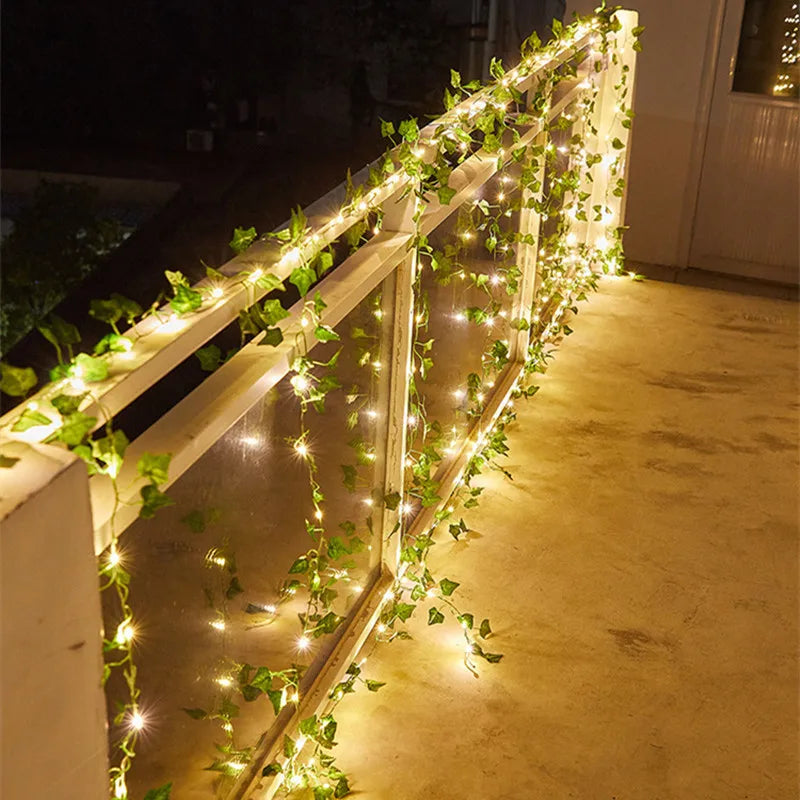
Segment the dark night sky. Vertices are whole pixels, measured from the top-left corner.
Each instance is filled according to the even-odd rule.
[[[250,98],[252,124],[256,125],[255,98],[262,94],[278,119],[321,83],[349,88],[356,60],[371,61],[376,43],[384,42],[393,58],[408,62],[395,72],[402,76],[411,68],[419,72],[414,81],[421,99],[429,85],[441,85],[440,74],[456,55],[453,48],[454,29],[443,28],[441,6],[427,0],[194,0],[144,0],[104,3],[93,0],[73,0],[68,4],[45,0],[6,0],[2,7],[2,75],[3,135],[6,140],[138,143],[168,148],[181,146],[186,127],[202,126],[206,95],[213,95],[227,126],[238,124],[234,110],[238,98]],[[204,76],[212,78],[214,88],[202,90]]]

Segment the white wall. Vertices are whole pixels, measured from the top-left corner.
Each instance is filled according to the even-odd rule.
[[[641,39],[642,47],[637,64],[630,166],[625,223],[631,227],[624,237],[626,254],[631,260],[673,266],[687,266],[680,237],[687,236],[685,216],[687,190],[692,193],[697,178],[690,166],[709,28],[720,0],[632,0],[621,5],[639,12],[639,24],[646,27]],[[572,13],[589,14],[597,4],[595,0],[573,0],[568,2],[566,20],[571,19]]]

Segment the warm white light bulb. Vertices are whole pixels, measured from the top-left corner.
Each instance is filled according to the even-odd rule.
[[[304,635],[299,637],[297,641],[297,646],[299,650],[304,651],[310,646],[310,639]]]
[[[130,725],[133,729],[137,731],[141,731],[145,725],[145,721],[142,715],[138,711],[134,711],[131,715],[130,720]]]

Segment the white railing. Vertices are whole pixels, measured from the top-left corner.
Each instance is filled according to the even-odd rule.
[[[105,779],[105,710],[100,681],[99,629],[101,619],[93,561],[117,535],[135,520],[141,483],[135,464],[144,452],[171,452],[169,483],[175,482],[268,391],[290,373],[304,324],[302,299],[280,323],[284,341],[277,347],[261,347],[254,339],[131,443],[115,487],[105,474],[86,478],[82,463],[62,449],[42,443],[54,427],[40,426],[18,434],[10,431],[20,412],[13,410],[0,419],[0,445],[3,455],[20,460],[3,475],[3,712],[5,729],[27,727],[29,741],[3,744],[4,786],[29,785],[41,749],[62,746],[53,735],[50,709],[8,708],[5,700],[21,680],[26,698],[57,691],[71,742],[50,772],[79,788],[51,796],[100,797]],[[208,297],[199,312],[178,318],[166,307],[125,333],[135,342],[131,351],[112,355],[109,379],[94,385],[82,411],[103,420],[117,414],[238,317],[239,312],[266,294],[254,278],[267,272],[285,281],[295,267],[341,237],[350,228],[377,211],[383,215],[382,229],[316,285],[326,304],[320,322],[334,328],[385,279],[392,278],[394,290],[390,357],[384,361],[389,389],[382,494],[403,493],[406,454],[407,402],[414,322],[415,237],[439,228],[511,159],[510,146],[498,156],[478,149],[454,168],[448,183],[456,192],[447,205],[428,197],[418,221],[413,177],[401,170],[366,191],[357,206],[346,205],[343,184],[304,210],[311,230],[295,252],[281,254],[277,245],[260,241],[221,268],[228,280],[198,284]],[[631,105],[636,54],[632,46],[636,12],[620,11],[613,49],[604,55],[594,50],[597,32],[588,22],[574,31],[557,52],[530,60],[505,73],[503,83],[524,93],[537,89],[541,76],[555,67],[574,62],[578,52],[587,55],[574,79],[562,82],[545,113],[520,129],[519,145],[548,146],[550,122],[569,112],[589,91],[594,93],[593,117],[583,130],[596,129],[595,152],[620,156],[613,179],[625,176],[629,129],[618,109],[618,87],[624,82]],[[261,766],[273,758],[283,732],[324,706],[329,688],[340,678],[376,622],[386,589],[398,578],[399,539],[383,545],[379,573],[340,632],[332,654],[308,677],[300,703],[285,710],[262,740],[250,765],[243,771],[229,797],[244,797],[258,783]],[[510,360],[472,431],[439,475],[441,504],[424,508],[413,520],[412,531],[428,530],[460,481],[471,455],[507,404],[523,369],[530,342],[528,328],[510,332]],[[519,216],[519,231],[532,237],[518,246],[517,263],[523,275],[511,316],[531,321],[540,272],[538,240],[541,219],[525,202]],[[599,218],[573,219],[570,236],[575,247],[598,248],[624,220],[624,194],[616,193]],[[450,121],[469,121],[491,97],[489,88],[479,91],[422,130],[418,145],[422,158],[429,157]],[[583,179],[587,207],[609,195],[605,157],[597,166],[592,184]],[[63,386],[42,389],[28,404],[58,419],[49,399],[65,391]],[[48,631],[32,640],[28,632],[39,607]],[[383,532],[394,529],[399,511],[383,511]],[[527,190],[524,199],[541,200],[545,176],[542,160],[538,193]],[[79,374],[71,379],[75,393],[84,390]],[[366,183],[367,169],[354,177],[354,184]],[[30,573],[40,575],[40,584],[30,585]]]

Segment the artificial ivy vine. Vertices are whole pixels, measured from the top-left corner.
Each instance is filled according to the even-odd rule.
[[[399,512],[395,530],[376,532],[392,543],[400,536],[400,568],[385,596],[371,646],[410,636],[402,626],[419,609],[426,609],[428,626],[443,624],[449,615],[464,633],[464,665],[477,676],[479,658],[491,664],[503,658],[490,647],[492,624],[460,606],[457,581],[434,574],[428,559],[441,530],[458,540],[470,529],[460,512],[478,505],[482,489],[472,481],[489,467],[511,476],[501,461],[508,451],[506,428],[516,418],[511,403],[473,442],[469,460],[451,497],[441,496],[437,473],[458,446],[458,432],[427,412],[425,385],[434,364],[435,338],[430,334],[431,287],[457,285],[461,296],[480,297],[480,302],[451,310],[458,322],[479,327],[487,339],[479,369],[466,375],[457,391],[459,416],[466,431],[480,421],[493,388],[511,361],[512,331],[529,331],[527,350],[512,398],[532,397],[560,338],[572,332],[564,319],[597,283],[598,273],[619,274],[622,264],[622,228],[613,228],[594,242],[580,241],[574,230],[578,223],[609,223],[624,191],[624,144],[618,138],[593,146],[598,88],[592,78],[610,64],[620,65],[615,9],[604,7],[566,28],[554,21],[552,41],[543,46],[534,33],[522,46],[522,62],[509,73],[493,59],[489,86],[463,82],[455,70],[444,94],[445,114],[425,137],[414,119],[381,127],[391,146],[372,169],[367,186],[354,186],[348,173],[346,198],[336,222],[355,217],[343,240],[351,253],[381,231],[384,214],[370,203],[371,190],[406,176],[414,204],[413,333],[408,403],[409,434],[403,495],[370,491],[368,505]],[[43,394],[23,407],[10,431],[45,430],[42,441],[63,444],[86,462],[90,474],[108,475],[115,495],[110,547],[99,558],[100,589],[113,597],[118,624],[112,638],[104,638],[104,682],[116,674],[125,693],[113,723],[121,730],[110,772],[112,797],[128,798],[127,778],[142,727],[134,652],[137,631],[129,594],[129,577],[115,524],[121,500],[118,478],[128,442],[92,389],[108,377],[111,359],[125,357],[136,347],[135,328],[123,335],[119,327],[153,315],[165,321],[204,310],[235,283],[268,295],[258,302],[254,293],[238,317],[242,346],[255,337],[259,345],[277,346],[284,340],[280,322],[289,315],[277,295],[287,287],[276,274],[257,268],[231,279],[208,267],[208,286],[194,289],[180,272],[165,272],[172,295],[165,306],[159,297],[147,311],[121,295],[91,302],[90,314],[112,328],[90,354],[73,352],[81,337],[76,327],[54,315],[38,329],[55,347],[58,363]],[[350,583],[353,559],[376,533],[369,513],[364,523],[340,519],[333,528],[325,517],[326,498],[309,440],[308,413],[324,414],[327,395],[344,395],[354,463],[341,465],[343,485],[351,493],[366,483],[361,473],[375,461],[375,447],[361,427],[381,361],[379,330],[384,309],[379,289],[368,299],[374,326],[350,325],[349,336],[358,343],[357,365],[365,371],[364,385],[343,386],[338,371],[341,348],[324,361],[310,357],[315,343],[339,343],[341,334],[322,323],[326,303],[312,288],[335,263],[335,247],[322,248],[301,210],[295,211],[287,228],[264,237],[280,244],[282,262],[295,264],[287,279],[305,301],[289,379],[298,407],[298,431],[287,443],[305,464],[311,513],[304,525],[309,545],[289,566],[275,606],[252,609],[269,621],[284,601],[302,597],[298,650],[336,631],[346,618],[337,609],[338,587]],[[263,776],[274,776],[286,796],[305,788],[317,800],[348,795],[350,782],[331,756],[337,728],[335,710],[344,697],[362,687],[376,693],[384,684],[365,677],[359,661],[330,692],[326,712],[300,721],[297,735],[284,737],[282,758],[264,767]],[[184,708],[189,717],[218,721],[224,736],[209,769],[235,779],[254,754],[252,748],[238,744],[234,727],[240,703],[265,699],[275,714],[300,700],[303,664],[277,669],[223,659],[215,679],[217,694],[208,708]],[[497,194],[461,203],[454,239],[440,247],[420,229],[429,202],[449,205],[458,192],[448,184],[454,169],[479,150],[497,157]],[[212,626],[225,631],[231,601],[243,591],[231,542],[223,540],[204,557],[212,578],[206,592],[215,614]],[[139,517],[148,518],[173,501],[161,490],[168,481],[170,454],[145,454],[136,465],[145,484],[139,494]],[[589,69],[579,97],[550,124],[547,117],[558,84],[577,79],[577,69],[588,56]],[[25,398],[38,380],[33,370],[1,364],[0,389],[10,396]],[[519,258],[524,248],[536,248],[539,280],[529,309],[516,302],[524,278]],[[627,129],[631,121],[627,64],[621,66],[615,91],[617,120]],[[196,352],[202,368],[211,372],[233,355],[212,344]],[[259,238],[254,228],[235,230],[231,246],[238,255]],[[441,506],[427,530],[412,527],[412,510]],[[212,512],[193,510],[181,520],[194,530],[204,530]],[[538,219],[539,233],[521,231],[512,221],[531,211]],[[478,249],[492,264],[491,273],[469,269]],[[106,419],[98,436],[98,419],[80,411],[96,403]],[[526,101],[513,84],[535,73]],[[530,144],[521,138],[535,124],[548,132]],[[574,46],[588,34],[593,36],[591,57]],[[148,792],[147,800],[168,798],[168,785]],[[571,56],[555,67],[549,62],[567,46]],[[0,467],[12,468],[17,459],[0,455]],[[593,192],[597,183],[605,187],[602,198]]]

